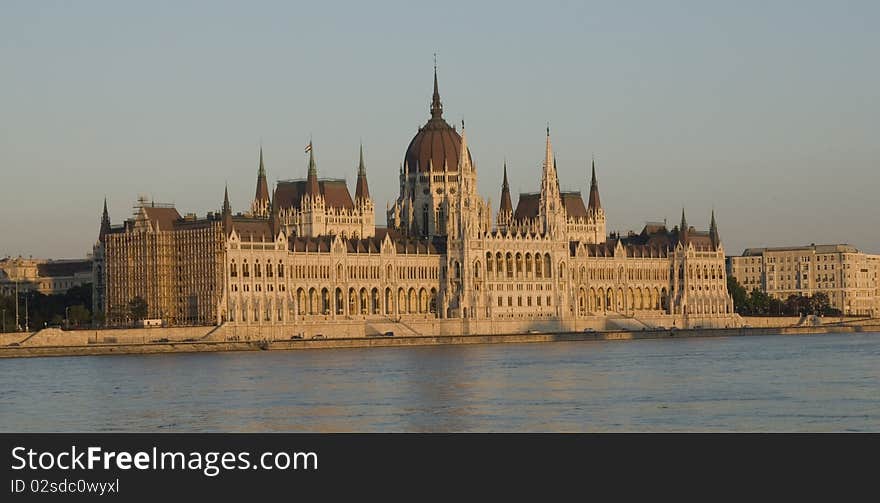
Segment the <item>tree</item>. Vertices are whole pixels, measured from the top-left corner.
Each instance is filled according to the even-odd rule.
[[[835,315],[840,311],[831,307],[829,298],[827,294],[823,292],[820,292],[813,296],[812,301],[814,313],[818,314],[827,315]]]
[[[728,274],[727,281],[727,289],[733,300],[735,312],[742,314],[748,314],[748,295],[745,289],[737,280],[734,276]]]
[[[130,300],[129,305],[129,309],[132,319],[137,320],[142,320],[146,318],[148,310],[148,306],[146,301],[140,296],[137,296]]]
[[[748,300],[749,314],[760,315],[770,313],[771,303],[770,296],[756,288],[751,291],[751,293]]]
[[[79,326],[79,325],[88,323],[91,318],[91,313],[85,306],[81,305],[74,305],[69,308],[68,313],[68,318],[69,323]]]

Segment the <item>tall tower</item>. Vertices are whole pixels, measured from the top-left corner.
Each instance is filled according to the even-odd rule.
[[[92,271],[93,275],[92,292],[92,311],[98,321],[102,317],[106,318],[107,281],[106,260],[106,243],[107,236],[111,231],[111,225],[106,198],[105,196],[103,207],[98,239],[93,248],[93,254]]]
[[[543,233],[551,235],[557,235],[562,229],[565,217],[560,194],[559,183],[557,175],[548,126],[547,129],[545,153],[545,159],[543,165],[539,211],[539,220],[542,226]]]

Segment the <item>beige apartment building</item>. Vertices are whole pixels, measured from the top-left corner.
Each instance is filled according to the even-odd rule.
[[[728,258],[728,273],[749,291],[757,289],[783,301],[792,295],[812,296],[821,292],[827,294],[832,305],[846,315],[880,316],[880,255],[867,254],[848,244],[811,245],[807,246],[763,248],[751,248],[744,250],[742,256],[732,256]]]

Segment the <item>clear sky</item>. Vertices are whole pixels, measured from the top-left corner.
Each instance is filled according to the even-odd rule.
[[[690,224],[706,229],[713,206],[728,255],[753,246],[843,242],[880,254],[878,190],[880,186],[880,2],[812,1],[636,2],[275,2],[52,2],[3,0],[0,13],[0,254],[55,258],[85,257],[97,237],[103,197],[108,197],[113,224],[129,216],[139,193],[176,205],[181,213],[219,210],[227,181],[234,210],[245,210],[254,194],[259,145],[262,140],[269,181],[305,176],[307,161],[303,149],[312,135],[320,176],[347,178],[353,192],[359,141],[363,140],[371,192],[377,202],[377,224],[384,225],[385,203],[396,197],[398,169],[409,140],[428,117],[432,80],[432,53],[438,52],[439,79],[446,120],[454,124],[464,118],[482,193],[498,205],[503,158],[507,158],[513,192],[538,189],[545,126],[549,121],[563,189],[588,190],[589,160],[594,154],[609,231],[640,230],[646,220],[678,222],[683,205]]]

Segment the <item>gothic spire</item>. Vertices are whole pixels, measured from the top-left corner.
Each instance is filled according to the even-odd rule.
[[[317,172],[312,142],[310,141],[308,146],[309,158],[308,171],[306,183],[306,194],[315,197],[319,195],[320,191],[317,176]]]
[[[711,214],[710,228],[709,233],[713,246],[717,249],[720,243],[720,236],[718,232],[717,226],[714,213],[714,208]]]
[[[588,209],[590,212],[594,212],[598,211],[601,207],[595,165],[595,161],[593,158],[592,163],[592,171],[588,204]]]
[[[260,152],[258,174],[256,188],[254,203],[254,208],[268,207],[269,199],[269,193],[265,170],[264,166],[262,146],[261,145]]]
[[[472,168],[469,157],[468,152],[468,147],[466,138],[464,121],[462,119],[461,140],[459,156],[458,167],[460,173],[464,173]]]
[[[548,124],[547,129],[545,152],[545,157],[543,165],[542,182],[542,192],[547,198],[558,197],[559,193],[559,183],[555,165],[555,156],[553,152]]]
[[[224,198],[222,210],[223,215],[230,214],[231,214],[231,207],[229,202],[228,193],[228,186],[227,184],[224,190]]]
[[[679,231],[680,241],[686,242],[688,237],[688,225],[686,220],[684,207],[682,210],[681,222],[680,224]]]
[[[224,200],[222,210],[222,220],[224,231],[227,236],[232,230],[232,215],[231,206],[229,202],[228,191],[228,183],[224,190]]]
[[[363,151],[363,146],[361,143],[360,148],[360,155],[357,178],[355,197],[356,200],[366,200],[370,198],[366,174]]]
[[[435,58],[434,71],[434,82],[432,102],[430,111],[432,119],[438,119],[442,118],[442,104],[441,104],[438,86],[437,71],[436,60]]]
[[[512,205],[508,181],[506,159],[504,165],[502,189],[501,196],[501,200],[500,211],[506,213],[512,213],[513,210]]]
[[[99,240],[103,241],[106,234],[110,233],[110,225],[111,227],[107,203],[107,199],[105,196],[104,201],[103,210],[99,235]]]

